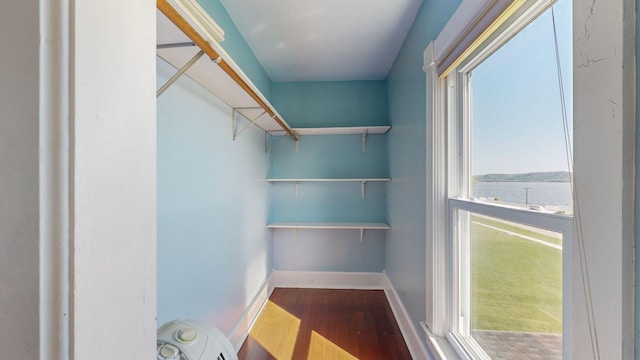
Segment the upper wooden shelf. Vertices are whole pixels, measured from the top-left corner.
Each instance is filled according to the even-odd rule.
[[[359,127],[336,127],[314,128],[292,128],[299,135],[343,135],[382,134],[386,133],[390,130],[391,126],[363,126]],[[278,136],[287,134],[283,131],[271,131],[270,134]]]
[[[278,131],[291,135],[295,140],[297,137],[275,109],[218,43],[208,41],[193,28],[184,17],[180,14],[165,0],[158,0],[157,21],[157,55],[165,61],[179,69],[189,62],[201,49],[205,54],[184,73],[224,102],[250,120],[256,119],[255,124],[267,132]]]

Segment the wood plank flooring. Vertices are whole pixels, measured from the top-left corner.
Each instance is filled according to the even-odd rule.
[[[289,359],[412,359],[387,300],[383,290],[348,290],[275,288],[267,304],[259,316],[248,337],[238,354],[239,360]]]

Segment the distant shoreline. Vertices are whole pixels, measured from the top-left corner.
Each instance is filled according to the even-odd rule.
[[[537,172],[513,174],[489,174],[472,176],[473,182],[570,182],[571,178],[570,173],[566,171],[555,171],[551,172]]]

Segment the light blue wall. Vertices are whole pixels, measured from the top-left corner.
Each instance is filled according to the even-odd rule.
[[[335,82],[273,83],[273,103],[285,119],[294,127],[347,126],[380,125],[388,124],[385,81],[354,81],[350,82]],[[362,135],[344,135],[324,136],[300,136],[298,154],[293,140],[285,138],[275,143],[270,151],[269,178],[342,178],[389,177],[387,157],[387,135],[368,135],[366,152],[362,152]],[[381,272],[384,268],[384,231],[365,231],[364,242],[360,243],[360,230],[298,230],[297,237],[293,230],[274,230],[274,268],[278,270],[366,272]],[[365,188],[366,197],[362,200],[360,183],[300,183],[297,199],[293,183],[271,183],[270,221],[371,222],[386,222],[386,183],[368,183]]]
[[[425,109],[425,75],[422,70],[424,49],[438,34],[460,3],[460,0],[450,1],[427,1],[423,3],[388,77],[389,109],[392,129],[389,135],[389,162],[392,181],[388,186],[387,192],[388,202],[388,215],[392,230],[387,233],[386,244],[386,267],[388,275],[406,308],[416,329],[420,332],[419,321],[425,320],[426,297],[426,266],[429,259],[425,246],[426,186],[425,154],[430,143],[426,136],[427,129]]]
[[[359,242],[359,230],[298,230],[297,237],[293,230],[279,229],[274,231],[274,266],[276,270],[299,271],[364,272],[374,272],[378,273],[384,271],[384,249],[385,245],[384,230],[366,230],[363,243]]]
[[[187,77],[183,77],[158,99],[158,189],[158,326],[171,319],[188,318],[203,320],[219,328],[224,332],[229,332],[266,280],[272,269],[272,245],[271,234],[265,227],[268,214],[269,189],[264,180],[267,174],[268,158],[264,151],[263,132],[253,128],[246,132],[235,142],[231,140],[231,109]],[[261,66],[218,0],[203,0],[199,3],[225,31],[224,48],[258,88],[268,99],[271,95],[271,80]],[[158,87],[177,70],[159,59],[157,63]]]
[[[640,359],[640,267],[637,266],[637,262],[640,257],[640,227],[637,225],[640,224],[640,186],[637,184],[640,179],[640,144],[637,139],[640,139],[640,110],[635,113],[637,117],[636,128],[636,169],[635,177],[636,181],[635,200],[635,237],[636,241],[635,252],[636,265],[635,270],[635,277],[636,281],[635,286],[635,346],[636,359]],[[638,74],[640,74],[640,21],[636,20],[636,93],[637,99],[636,104],[640,104],[640,81],[638,81]],[[635,0],[636,10],[640,10],[640,0]]]
[[[206,321],[228,333],[266,280],[272,269],[271,233],[265,228],[268,212],[268,186],[264,180],[267,174],[268,159],[265,153],[263,132],[255,128],[248,130],[235,142],[231,140],[231,110],[188,78],[184,76],[158,99],[158,164],[157,195],[158,205],[158,325],[175,318],[191,318]],[[157,64],[158,84],[163,82],[176,70],[159,59]]]
[[[271,80],[257,60],[254,54],[238,30],[219,0],[198,0],[198,2],[208,13],[211,17],[225,32],[225,41],[221,43],[222,47],[233,59],[267,99],[271,101]]]
[[[347,81],[343,82],[309,82],[273,83],[273,97],[272,102],[279,112],[292,127],[323,127],[346,126],[389,125],[387,104],[386,81]]]
[[[333,222],[386,222],[385,183],[376,183],[372,182],[365,185],[365,200],[361,196],[361,184],[356,182],[344,183],[304,183],[298,184],[298,198],[295,197],[294,183],[272,183],[271,190],[270,221],[310,221]]]

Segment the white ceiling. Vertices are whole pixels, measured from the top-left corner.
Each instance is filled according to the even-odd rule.
[[[228,13],[262,65],[273,81],[321,81],[372,80],[385,78],[411,26],[422,0],[220,0]]]

